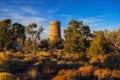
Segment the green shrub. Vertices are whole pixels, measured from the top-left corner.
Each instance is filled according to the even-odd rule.
[[[89,52],[91,56],[92,56],[105,55],[103,54],[107,53],[108,47],[108,43],[104,36],[102,32],[97,32],[96,35],[95,39],[93,41],[90,46],[89,51],[88,49],[88,54]]]
[[[79,55],[78,53],[79,60],[84,60],[82,61],[86,60],[86,54],[84,53],[80,53]]]

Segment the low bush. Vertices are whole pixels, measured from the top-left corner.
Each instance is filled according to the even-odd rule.
[[[104,63],[106,68],[115,69],[120,69],[120,55],[108,55],[107,57],[106,55],[105,62],[104,60],[103,65]]]
[[[78,71],[80,71],[81,75],[84,79],[85,76],[87,78],[88,77],[92,77],[93,76],[94,68],[94,67],[90,65],[88,65],[80,67]]]
[[[52,80],[78,80],[76,78],[80,77],[79,76],[79,74],[78,76],[75,70],[60,70],[57,75],[57,77],[56,75],[53,79],[52,77]]]
[[[51,61],[51,59],[47,58],[49,59],[45,58],[47,59],[43,60],[42,64],[42,68],[41,69],[44,74],[53,74],[57,72],[57,63],[55,61]]]
[[[82,53],[78,54],[79,61],[80,60],[85,61],[86,59],[86,54],[85,53]]]
[[[4,72],[0,73],[0,80],[16,80],[16,79],[15,75],[12,74],[7,72]]]
[[[38,75],[38,74],[37,70],[33,69],[32,69],[27,72],[28,76],[29,79],[32,80],[36,80],[36,79]]]
[[[108,69],[98,69],[94,71],[94,76],[98,78],[100,80],[106,78],[107,78],[107,80],[110,75],[110,70]]]
[[[94,76],[100,80],[102,79],[107,80],[116,80],[120,79],[120,70],[112,70],[105,68],[107,69],[98,69],[94,71]]]

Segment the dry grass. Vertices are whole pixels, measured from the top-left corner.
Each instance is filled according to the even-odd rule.
[[[104,78],[105,76],[109,76],[110,74],[110,70],[108,69],[99,69],[94,71],[94,76],[98,77],[100,79]]]
[[[94,67],[90,65],[86,66],[84,66],[80,67],[78,71],[80,71],[82,77],[91,77],[92,76],[94,71]]]
[[[33,80],[35,80],[37,77],[37,73],[38,75],[37,71],[38,70],[32,69],[27,72],[29,73],[27,73],[29,78]]]
[[[113,70],[111,73],[112,77],[120,78],[120,70]]]
[[[54,61],[49,60],[47,61],[43,61],[43,63],[42,70],[44,74],[51,74],[56,73],[57,69],[57,63]]]
[[[66,61],[61,60],[57,62],[57,65],[66,64]]]
[[[57,75],[58,76],[56,76],[51,80],[75,80],[75,78],[79,75],[76,75],[76,71],[74,70],[60,70]]]
[[[13,74],[6,72],[1,72],[0,75],[0,80],[16,80],[15,76]]]
[[[0,65],[4,64],[5,61],[8,60],[9,56],[8,55],[3,53],[4,52],[0,52]]]
[[[48,52],[37,52],[36,56],[42,56],[46,57],[50,56],[50,53]]]
[[[56,55],[52,56],[50,53],[46,52],[37,52],[37,54],[35,55],[31,53],[24,53],[26,54],[20,52],[12,53],[8,51],[7,51],[5,55],[3,52],[0,52],[0,71],[2,72],[4,71],[13,73],[17,74],[18,73],[25,73],[25,75],[19,76],[18,77],[19,80],[23,80],[20,78],[23,78],[29,80],[33,79],[31,80],[39,79],[39,73],[42,75],[44,75],[46,78],[46,74],[48,76],[53,75],[57,75],[51,80],[82,80],[80,79],[85,80],[85,79],[89,80],[90,77],[91,79],[95,77],[95,78],[102,79],[107,77],[107,79],[115,77],[116,78],[120,78],[120,75],[119,64],[118,64],[120,60],[119,56],[115,56],[111,55],[102,56],[92,57],[89,62],[85,65],[86,62],[84,61],[80,61],[77,54],[71,54],[67,53],[63,54],[62,52],[56,52]],[[111,70],[110,71],[109,67],[114,66],[116,67],[116,64],[118,67]],[[99,65],[95,65],[92,63],[98,63]],[[102,64],[106,65],[105,66],[105,67],[100,65]],[[3,74],[0,73],[2,75],[6,75],[5,73]],[[105,69],[99,69],[101,68],[107,68]],[[1,79],[0,77],[0,80],[4,80],[5,79]],[[114,63],[115,65],[110,65]],[[38,70],[39,72],[37,72]],[[84,65],[86,66],[83,66]]]
[[[95,57],[92,57],[89,62],[90,62],[90,64],[101,62],[104,62],[105,61],[105,57],[107,56],[99,56]]]
[[[120,78],[120,70],[112,70],[105,68],[107,69],[98,69],[94,71],[94,76],[98,77],[98,79],[109,78]]]

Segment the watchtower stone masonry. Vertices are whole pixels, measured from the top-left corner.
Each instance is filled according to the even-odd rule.
[[[60,38],[61,40],[61,33],[60,22],[58,21],[51,21],[50,24],[50,38],[49,36],[50,40],[50,41],[54,41],[56,38]]]

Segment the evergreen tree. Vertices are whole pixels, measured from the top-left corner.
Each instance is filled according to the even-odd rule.
[[[89,41],[87,40],[87,36],[89,36],[90,32],[89,26],[83,26],[82,22],[83,23],[81,20],[80,22],[73,20],[72,19],[69,23],[69,27],[65,30],[64,31],[65,36],[64,34],[65,39],[64,44],[65,48],[63,49],[67,52],[72,53],[78,53],[85,52],[87,48],[89,45]]]
[[[104,36],[103,32],[101,31],[97,32],[96,31],[96,36],[92,42],[91,41],[91,45],[88,51],[89,54],[90,52],[90,55],[94,56],[106,54],[108,49],[108,43]]]
[[[14,48],[13,47],[15,39],[13,35],[11,35],[12,33],[10,29],[11,25],[11,20],[9,19],[5,19],[1,21],[0,22],[0,50],[3,50],[3,48],[6,52],[6,49]]]

